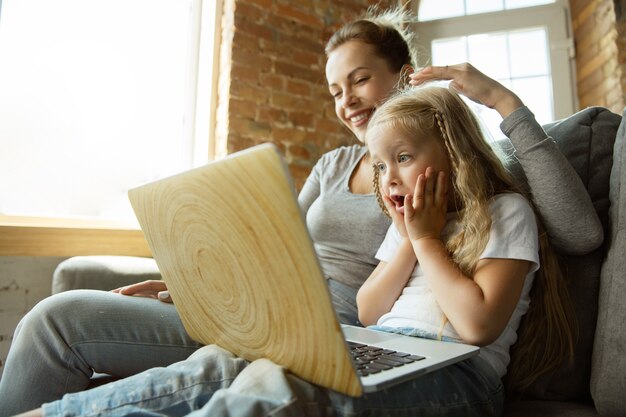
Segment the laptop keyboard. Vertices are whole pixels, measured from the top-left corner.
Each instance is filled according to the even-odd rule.
[[[355,363],[357,371],[360,376],[365,376],[378,373],[387,370],[425,359],[424,357],[407,353],[399,352],[374,346],[347,341],[354,364]]]

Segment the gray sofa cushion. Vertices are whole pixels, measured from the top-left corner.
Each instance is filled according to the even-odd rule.
[[[52,294],[74,289],[88,289],[109,290],[145,280],[153,279],[158,280],[161,276],[155,262],[152,258],[145,258],[125,256],[76,256],[61,262],[54,271],[52,285]]]
[[[626,121],[623,117],[615,142],[614,161],[611,173],[609,198],[611,205],[609,211],[609,232],[605,238],[609,248],[601,273],[598,316],[592,360],[591,393],[598,411],[601,415],[612,416],[623,416],[625,412],[626,376],[626,304],[624,300],[626,293],[626,193],[620,188],[626,181]],[[626,107],[622,116],[626,117]]]
[[[574,399],[591,402],[589,384],[591,368],[591,358],[597,313],[600,270],[605,251],[604,246],[591,253],[581,256],[563,256],[564,262],[579,325],[580,335],[576,348],[573,368],[566,362],[550,374],[542,376],[531,388],[527,394],[528,398],[561,401]],[[601,107],[590,107],[562,120],[544,126],[545,130],[555,141],[581,178],[588,191],[605,230],[607,230],[609,201],[608,197],[610,169],[611,170],[614,139],[622,117]],[[577,204],[574,200],[565,204]]]

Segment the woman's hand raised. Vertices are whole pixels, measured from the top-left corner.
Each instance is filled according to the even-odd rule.
[[[157,299],[163,302],[169,303],[173,302],[167,289],[165,282],[161,280],[147,280],[145,281],[111,290],[111,292],[117,293],[122,295],[144,297]]]
[[[445,66],[428,66],[409,75],[410,79],[409,84],[413,86],[417,86],[430,81],[435,81],[450,80],[449,86],[461,94],[478,103],[482,104],[499,112],[502,117],[506,117],[518,108],[524,105],[520,98],[513,92],[497,81],[487,76],[468,63]]]

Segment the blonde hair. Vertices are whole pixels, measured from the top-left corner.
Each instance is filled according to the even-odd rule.
[[[491,147],[485,140],[474,114],[458,95],[446,88],[429,86],[416,89],[409,89],[395,95],[378,108],[369,123],[366,135],[366,143],[381,129],[396,129],[411,136],[427,136],[441,139],[449,159],[453,191],[460,206],[458,219],[459,231],[446,242],[447,249],[454,261],[466,275],[473,276],[479,257],[484,250],[489,239],[491,220],[489,205],[491,198],[500,193],[509,192],[525,194],[515,183],[512,177]],[[531,291],[531,305],[520,326],[518,342],[512,348],[507,385],[509,390],[520,392],[525,390],[541,375],[559,365],[564,357],[572,359],[575,335],[574,312],[560,264],[551,248],[540,218],[534,206],[530,203],[535,211],[540,236],[539,240],[541,265]],[[381,197],[377,170],[374,169],[374,184],[376,196],[383,211],[388,214]]]
[[[393,72],[400,72],[405,65],[415,66],[417,62],[417,52],[415,48],[414,35],[408,28],[408,24],[414,20],[412,14],[406,9],[399,7],[381,11],[375,6],[370,6],[365,14],[361,17],[344,25],[335,32],[326,44],[325,51],[327,56],[338,47],[351,40],[357,40],[372,45],[375,49],[377,55],[386,60]]]

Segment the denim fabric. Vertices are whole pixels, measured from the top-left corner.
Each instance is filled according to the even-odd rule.
[[[381,326],[373,325],[367,327],[373,330],[387,332],[392,333],[396,333],[408,336],[424,338],[426,339],[439,340],[447,342],[451,342],[458,343],[457,339],[448,338],[450,337],[443,336],[439,339],[438,335],[415,328],[411,327],[400,327],[396,328],[387,326]]]
[[[269,360],[261,359],[249,364],[215,345],[202,347],[188,359],[165,368],[156,368],[123,380],[80,393],[65,395],[62,400],[43,405],[44,416],[164,416],[190,416],[194,417],[223,416],[351,416],[497,416],[501,414],[504,400],[502,383],[488,364],[476,357],[442,369],[383,391],[358,398],[351,398],[308,383],[294,376]]]
[[[0,383],[0,416],[8,416],[40,407],[42,403],[59,399],[66,393],[87,389],[93,370],[119,377],[125,377],[156,366],[166,366],[189,357],[200,345],[189,338],[182,325],[174,306],[153,299],[124,296],[104,291],[76,290],[62,293],[49,297],[36,305],[22,320],[16,329]]]
[[[0,382],[0,417],[12,415],[39,407],[42,403],[57,400],[67,393],[81,391],[88,387],[93,371],[123,378],[157,366],[166,366],[185,359],[201,346],[187,335],[173,305],[146,298],[123,296],[109,292],[88,290],[74,290],[48,297],[33,308],[22,320],[16,329]],[[339,320],[343,323],[358,325],[356,302],[356,290],[330,279],[328,283]]]

